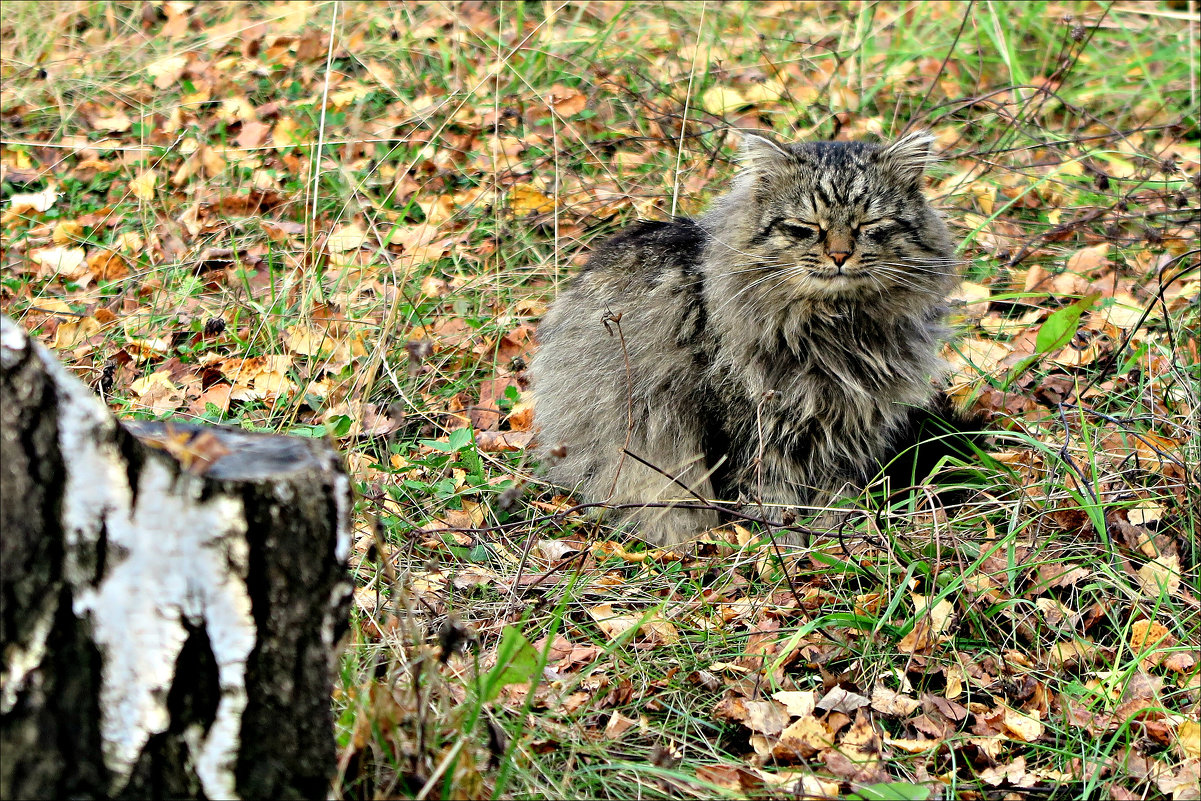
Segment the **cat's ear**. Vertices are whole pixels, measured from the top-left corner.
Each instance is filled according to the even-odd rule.
[[[928,166],[938,161],[933,149],[935,138],[929,131],[916,130],[904,135],[894,142],[877,151],[876,160],[881,167],[907,180],[918,182]]]
[[[744,133],[739,155],[739,161],[745,171],[757,177],[779,173],[793,158],[788,150],[770,138],[758,134]]]

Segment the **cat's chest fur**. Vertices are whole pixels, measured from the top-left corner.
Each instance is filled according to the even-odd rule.
[[[925,328],[908,321],[878,320],[850,304],[835,308],[742,309],[718,325],[706,377],[721,400],[722,424],[729,441],[743,445],[732,454],[736,469],[750,461],[761,462],[772,455],[791,464],[779,466],[795,473],[802,464],[838,464],[855,473],[864,470],[883,452],[894,429],[905,419],[911,406],[922,405],[928,397],[930,376],[937,363],[930,349],[934,339]],[[720,286],[709,288],[714,299],[722,294]]]

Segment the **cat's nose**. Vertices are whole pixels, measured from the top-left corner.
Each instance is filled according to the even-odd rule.
[[[836,250],[838,251],[829,251],[827,255],[831,258],[840,269],[845,263],[851,257],[852,253],[848,251]]]

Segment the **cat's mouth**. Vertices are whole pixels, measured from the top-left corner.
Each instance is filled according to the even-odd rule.
[[[870,279],[866,271],[859,269],[832,268],[812,269],[806,275],[816,283],[830,290],[859,288],[868,283]]]

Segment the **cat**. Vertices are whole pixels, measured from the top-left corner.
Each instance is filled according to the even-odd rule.
[[[537,330],[539,346],[530,366],[539,437],[535,449],[553,483],[575,490],[584,500],[620,506],[635,535],[657,546],[683,544],[721,523],[723,515],[697,498],[746,503],[779,522],[791,508],[827,504],[841,489],[862,485],[932,421],[955,416],[935,391],[946,336],[947,295],[958,283],[955,240],[921,190],[925,170],[934,160],[932,135],[915,131],[890,144],[838,141],[783,145],[763,135],[744,135],[740,170],[729,191],[699,218],[638,222],[601,244],[552,306]]]

